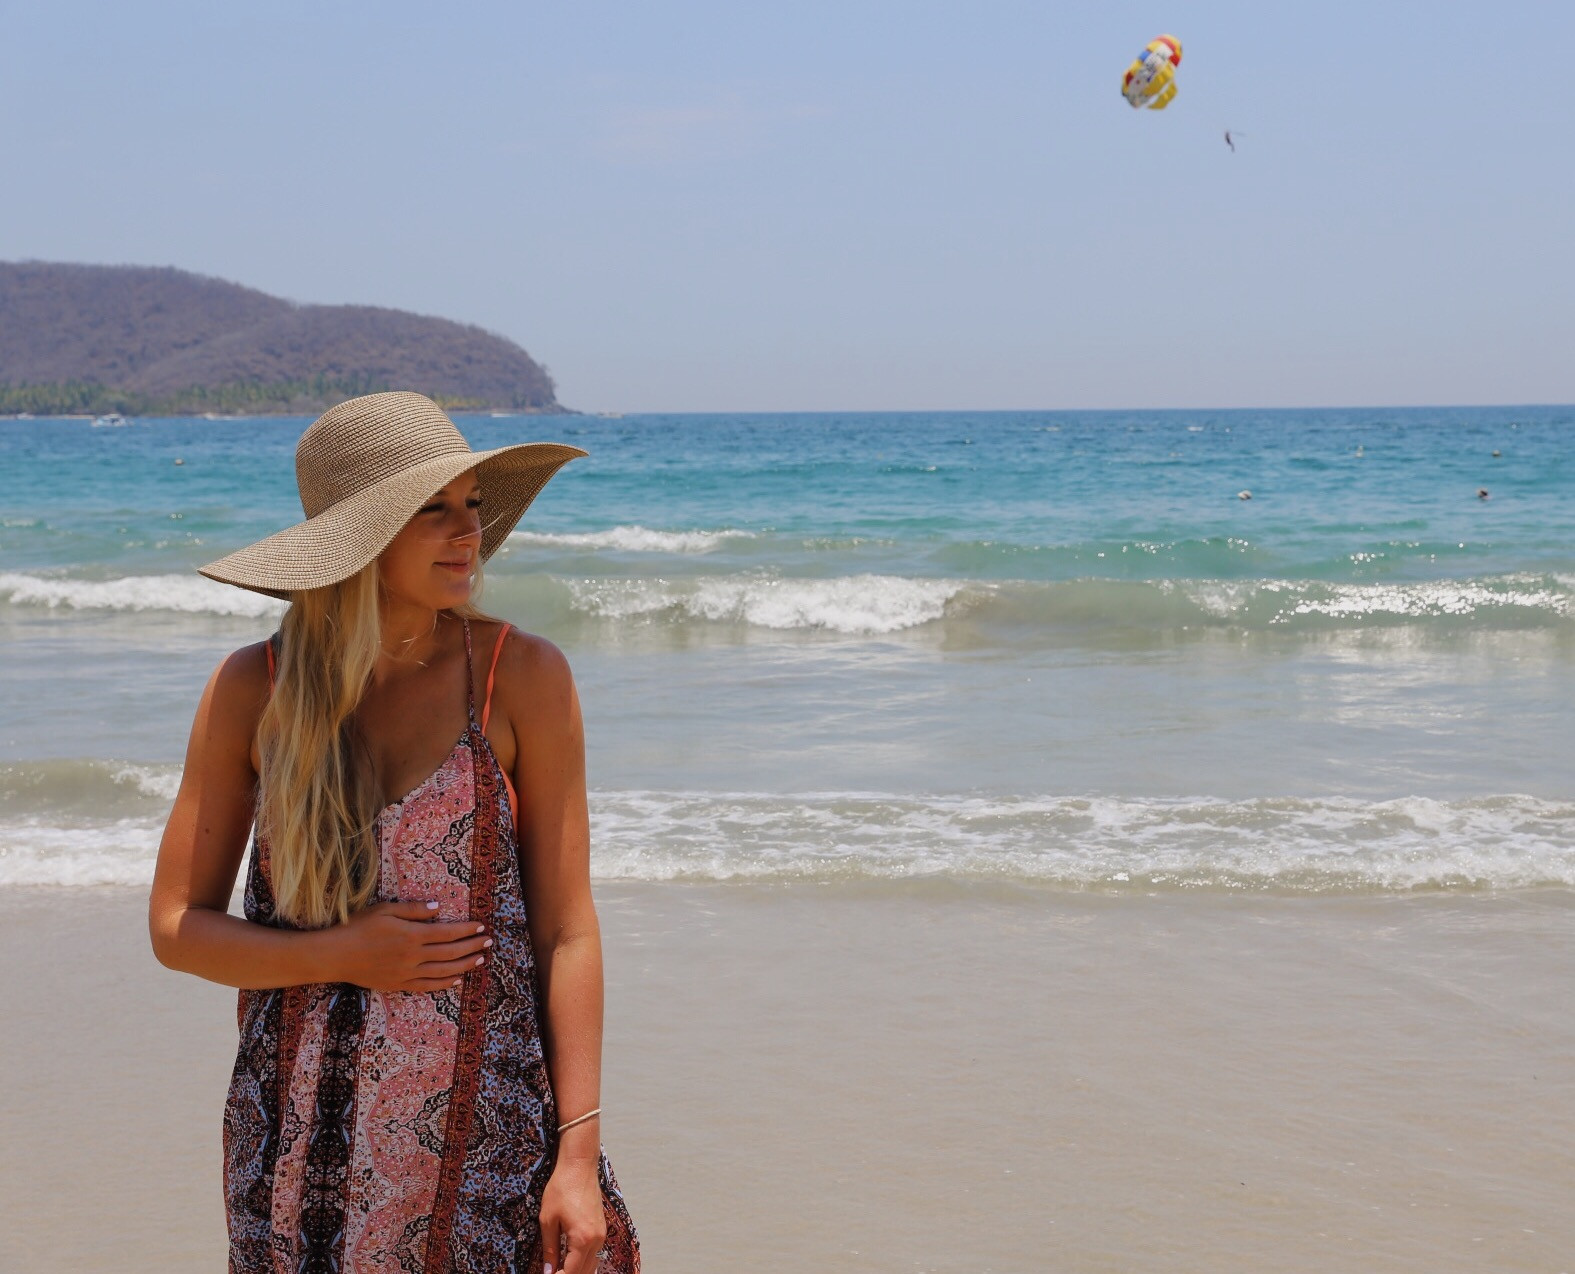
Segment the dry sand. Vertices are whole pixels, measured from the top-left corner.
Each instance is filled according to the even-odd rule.
[[[1208,1271],[1536,1271],[1575,1271],[1575,897],[1570,894],[1344,899],[1094,895],[920,886],[645,885],[600,886],[608,971],[604,1138],[628,1197],[651,1271]],[[115,890],[0,894],[7,992],[0,1070],[0,1271],[215,1272],[226,1264],[219,1176],[220,1113],[234,1048],[234,992],[159,968],[146,946],[143,897]]]

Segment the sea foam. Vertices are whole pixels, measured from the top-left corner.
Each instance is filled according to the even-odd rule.
[[[1575,885],[1575,804],[1516,794],[1452,801],[1414,796],[1378,802],[1336,797],[1239,800],[1081,795],[1019,796],[601,790],[592,792],[593,873],[598,879],[653,881],[807,881],[912,880],[1017,882],[1069,889],[1261,891],[1295,894],[1469,891]],[[9,768],[0,779],[0,886],[146,885],[179,767],[139,767],[96,762],[64,762]]]
[[[85,886],[145,886],[151,882],[163,820],[126,819],[89,826],[59,826],[32,820],[0,821],[0,888],[18,886],[80,887]]]
[[[991,579],[867,573],[801,577],[762,571],[717,574],[673,573],[577,577],[522,573],[504,564],[490,568],[487,594],[509,614],[542,618],[564,607],[603,621],[720,624],[876,636],[966,617],[978,638],[993,627],[1032,634],[1081,633],[1084,640],[1102,628],[1159,632],[1208,629],[1317,634],[1337,630],[1409,628],[1421,631],[1567,629],[1575,619],[1575,577],[1524,573],[1477,578],[1379,582],[1266,579]],[[282,613],[284,602],[189,574],[142,575],[107,580],[0,571],[0,605],[63,610],[168,613],[268,619]],[[652,535],[721,536],[724,532],[648,533]],[[668,552],[698,554],[709,550],[697,544]]]
[[[954,578],[865,574],[812,578],[752,574],[563,580],[576,610],[604,619],[747,624],[768,629],[799,629],[874,636],[964,617],[980,632],[998,625],[1048,636],[1056,631],[1092,633],[1102,628],[1167,632],[1201,628],[1317,634],[1331,630],[1405,627],[1428,630],[1559,628],[1575,617],[1575,584],[1559,576],[1517,575],[1477,579],[1370,584],[1274,580],[967,580]]]
[[[1189,888],[1310,893],[1472,889],[1575,885],[1575,805],[1516,795],[1452,802],[1416,797],[1377,802],[1340,798],[1228,801],[1192,798],[910,796],[824,793],[794,797],[754,794],[626,793],[602,793],[595,804],[599,875],[640,879],[1001,879],[1082,888]]]
[[[626,525],[589,533],[547,533],[515,530],[509,538],[520,544],[591,551],[604,550],[676,554],[703,554],[711,552],[731,540],[754,539],[753,533],[737,530],[693,531],[662,531],[635,525]]]
[[[1449,579],[1387,583],[1333,583],[1284,580],[1180,581],[1164,585],[1194,600],[1212,619],[1292,627],[1320,620],[1393,623],[1434,619],[1500,622],[1518,617],[1531,621],[1565,619],[1575,613],[1575,592],[1569,579],[1556,575],[1513,574],[1483,579]]]
[[[871,635],[892,633],[938,620],[965,585],[953,580],[864,575],[817,579],[733,575],[671,579],[610,580],[594,579],[569,582],[576,608],[609,620],[671,615],[716,623],[741,623],[776,630],[800,629]]]
[[[211,581],[201,576],[172,574],[124,577],[106,580],[89,580],[5,572],[0,574],[0,598],[15,606],[118,611],[155,611],[247,617],[262,617],[282,613],[285,603],[264,595]]]

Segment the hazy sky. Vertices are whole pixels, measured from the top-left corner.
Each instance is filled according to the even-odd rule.
[[[0,258],[181,265],[303,301],[379,303],[478,323],[518,340],[555,373],[562,401],[584,409],[719,410],[1570,402],[1575,399],[1575,106],[1569,87],[1575,4],[1338,0],[1318,4],[868,0],[448,3],[0,1]],[[1167,113],[1132,112],[1118,95],[1119,73],[1161,31],[1183,39],[1179,97]]]

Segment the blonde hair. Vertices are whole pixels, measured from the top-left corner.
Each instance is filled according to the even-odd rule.
[[[260,760],[258,830],[267,838],[275,917],[303,929],[343,923],[375,899],[380,871],[376,827],[381,795],[354,715],[369,687],[381,648],[379,564],[375,560],[351,578],[326,587],[295,592],[280,625],[277,668],[272,692],[258,724]],[[466,619],[486,618],[471,601],[449,613]],[[480,595],[481,571],[478,562],[472,596]]]

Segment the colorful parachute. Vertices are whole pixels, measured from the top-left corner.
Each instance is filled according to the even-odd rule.
[[[1149,43],[1123,75],[1122,93],[1133,108],[1164,109],[1176,95],[1175,70],[1182,58],[1181,42],[1173,36],[1163,35]]]

